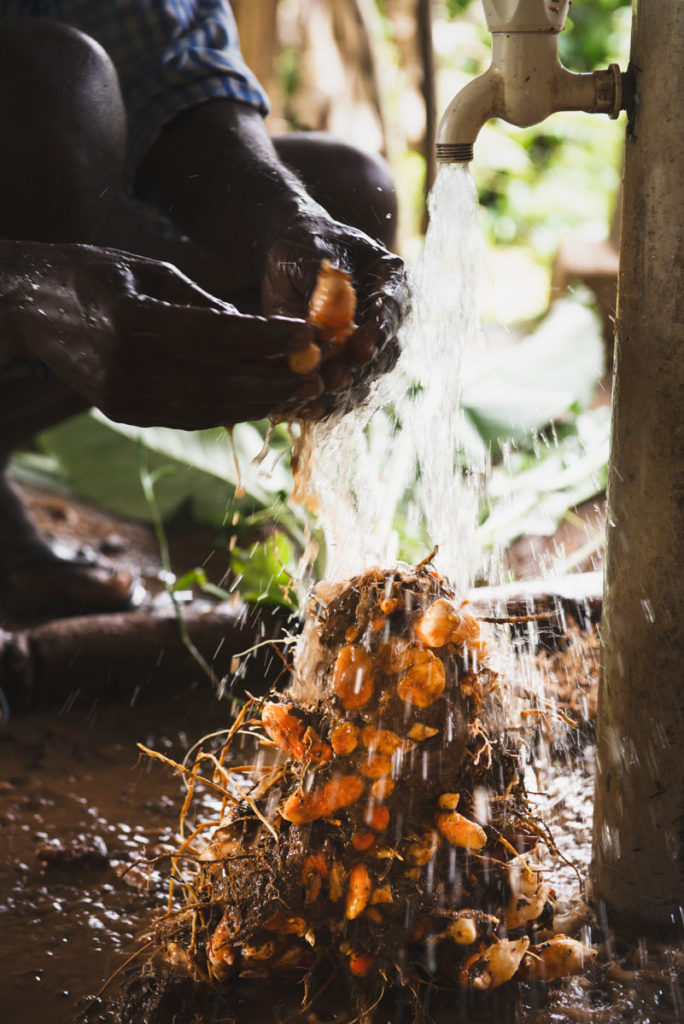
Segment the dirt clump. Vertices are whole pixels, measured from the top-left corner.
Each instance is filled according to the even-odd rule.
[[[227,1000],[238,979],[255,979],[261,984],[292,978],[301,983],[302,1005],[310,1008],[330,985],[344,990],[350,1006],[362,1016],[393,987],[411,1000],[418,1019],[426,986],[485,993],[521,976],[542,981],[580,972],[594,951],[562,935],[551,943],[554,894],[541,861],[542,847],[554,845],[546,827],[533,814],[524,788],[521,741],[505,727],[506,682],[488,665],[488,644],[479,623],[435,570],[425,563],[413,568],[369,571],[342,584],[319,584],[296,660],[291,692],[244,705],[219,753],[202,753],[184,769],[189,787],[181,822],[183,839],[174,857],[174,888],[182,887],[184,898],[158,925],[157,938],[169,964],[179,972],[211,983]],[[188,831],[192,793],[203,780],[221,799],[221,811],[213,821],[200,820]],[[248,733],[260,748],[248,765],[229,765],[229,750],[238,734]]]

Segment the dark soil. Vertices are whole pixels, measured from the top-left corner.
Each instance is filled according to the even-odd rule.
[[[111,1013],[83,998],[97,993],[109,975],[142,946],[144,932],[166,905],[166,885],[160,876],[132,869],[133,862],[173,843],[185,790],[165,766],[138,758],[137,740],[180,759],[194,740],[226,724],[229,709],[205,693],[195,692],[144,707],[96,709],[90,714],[16,717],[0,738],[0,957],[3,967],[0,985],[1,1018],[7,1024],[71,1024],[78,1009],[91,1004],[90,1020],[120,1024],[173,1024],[173,1013],[160,1010],[161,1018],[121,1016],[116,1009],[116,982],[107,991]],[[524,1024],[676,1024],[684,1019],[679,978],[683,961],[675,949],[637,943],[636,938],[605,949],[591,976],[549,993],[522,992],[521,1011]],[[235,993],[239,1024],[315,1023],[311,1015],[294,1016],[302,994],[281,984],[275,992],[257,981]],[[563,804],[568,839],[566,850],[578,857],[587,829],[585,804],[566,799]],[[149,1007],[158,974],[143,982],[134,963],[137,990]],[[402,1014],[377,1019],[376,1024],[412,1024],[407,1006]],[[350,1019],[338,1007],[318,1020],[342,1024]],[[449,1012],[434,1008],[435,1020],[454,1024],[453,1000]],[[629,971],[622,981],[612,976],[611,960]],[[487,1024],[505,1024],[504,1016],[479,1016]],[[568,768],[556,775],[559,792]],[[200,1017],[202,1024],[222,1018]],[[180,992],[188,999],[188,983]]]
[[[224,725],[229,707],[198,691],[145,707],[92,708],[89,714],[15,716],[0,735],[0,899],[1,1019],[9,1024],[61,1024],[70,1021],[83,996],[96,993],[110,973],[141,945],[141,931],[162,908],[166,889],[159,876],[133,866],[138,859],[159,852],[173,840],[181,786],[165,769],[146,760],[140,764],[135,740],[140,739],[182,757],[190,738]]]
[[[144,955],[130,965],[139,1000],[135,1017],[118,1012],[115,981],[99,1002],[91,1000],[111,974],[143,947],[152,922],[166,908],[167,894],[163,863],[150,875],[135,862],[165,853],[173,846],[185,788],[166,766],[138,756],[137,741],[179,760],[199,737],[229,724],[230,704],[216,701],[206,681],[200,679],[152,701],[105,707],[98,703],[59,714],[15,714],[0,734],[0,952],[3,968],[0,983],[0,1019],[8,1024],[67,1024],[88,1005],[90,1020],[118,1024],[172,1024],[180,1006],[195,1005],[195,1024],[232,1018],[213,992],[189,990],[189,982],[159,983],[159,967],[138,970]],[[678,950],[628,937],[621,942],[611,937],[591,975],[546,993],[524,988],[514,1002],[481,1008],[470,1018],[500,1024],[517,1018],[528,1024],[673,1024],[684,1019],[680,982],[682,959]],[[147,527],[123,523],[80,504],[39,492],[26,492],[41,523],[56,534],[97,545],[104,540],[108,556],[119,565],[140,569],[150,592],[161,590],[156,542]],[[350,1016],[332,995],[322,1017],[295,1013],[301,994],[282,984],[275,992],[256,981],[237,988],[233,1006],[240,1022],[347,1022]],[[566,761],[552,771],[553,805],[569,838],[562,848],[580,864],[587,861],[591,786],[576,763]],[[548,666],[563,689],[581,665],[593,665],[595,645],[572,641]],[[179,531],[173,555],[178,572],[205,562],[214,537]],[[434,1021],[457,1020],[457,1005],[435,993],[428,1008]],[[374,1024],[413,1024],[408,1005],[399,1002],[375,1018]],[[585,671],[582,702],[592,704],[595,674]],[[31,625],[4,617],[1,625],[6,630]],[[218,566],[213,578],[219,580],[224,570],[214,555],[209,564]],[[583,757],[590,764],[591,749],[583,746]]]

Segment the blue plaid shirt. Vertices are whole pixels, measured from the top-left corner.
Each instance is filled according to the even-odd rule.
[[[24,17],[41,16],[68,23],[98,41],[108,53],[117,70],[127,113],[129,139],[125,185],[130,195],[137,167],[166,124],[181,110],[213,98],[227,98],[248,104],[265,115],[268,111],[268,100],[262,88],[242,59],[234,17],[227,0],[0,0],[0,16]],[[38,359],[0,355],[0,377],[49,376],[50,372]],[[162,213],[139,201],[131,193],[131,198],[162,234],[178,238],[178,230]]]
[[[227,0],[0,0],[0,16],[42,16],[68,23],[98,41],[108,53],[117,70],[127,111],[129,138],[127,175],[129,184],[141,160],[167,123],[181,110],[213,98],[227,98],[249,104],[266,115],[269,100],[242,58],[234,16]]]

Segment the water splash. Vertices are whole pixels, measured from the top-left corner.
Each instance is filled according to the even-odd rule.
[[[477,197],[474,183],[466,166],[450,164],[441,168],[428,202],[430,218],[423,254],[414,276],[414,309],[403,336],[404,350],[400,370],[413,387],[405,388],[397,405],[404,432],[411,436],[419,478],[414,497],[431,541],[439,546],[438,567],[463,591],[472,582],[477,560],[474,539],[480,486],[484,466],[465,460],[463,418],[460,402],[464,365],[481,351],[482,331],[478,308],[478,293],[484,246],[476,223]]]
[[[402,354],[395,372],[376,384],[364,406],[336,422],[317,424],[312,429],[311,491],[316,495],[319,519],[326,541],[328,579],[347,578],[375,564],[388,565],[397,560],[399,544],[395,519],[396,510],[402,505],[414,537],[424,539],[424,555],[432,544],[439,544],[438,566],[463,592],[472,580],[476,562],[474,538],[482,465],[466,465],[462,445],[461,381],[464,361],[479,350],[481,337],[477,298],[483,244],[476,225],[477,199],[474,184],[467,168],[458,165],[441,168],[429,201],[430,221],[423,255],[413,275],[413,311],[401,334]]]
[[[341,418],[314,424],[307,429],[303,451],[306,478],[300,495],[309,503],[312,498],[319,525],[325,538],[326,554],[325,576],[332,580],[344,579],[361,572],[372,565],[396,559],[396,550],[392,551],[392,517],[406,483],[407,474],[401,468],[410,465],[408,438],[395,435],[392,421],[381,411],[393,399],[394,379],[376,382],[364,404]]]

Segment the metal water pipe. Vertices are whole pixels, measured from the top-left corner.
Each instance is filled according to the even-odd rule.
[[[601,682],[599,692],[596,795],[594,821],[593,893],[612,919],[664,930],[684,927],[684,433],[682,422],[684,377],[684,106],[680,79],[684,60],[684,3],[680,0],[634,0],[630,70],[623,76],[616,65],[590,74],[574,75],[561,66],[557,54],[557,36],[564,24],[570,0],[482,0],[493,39],[492,67],[455,95],[437,130],[437,159],[443,163],[469,163],[479,130],[489,118],[500,117],[519,126],[535,124],[560,109],[618,114],[623,104],[629,113],[624,177],[613,402]]]
[[[634,76],[634,102],[630,104],[624,166],[613,401],[613,421],[608,494],[608,524],[598,721],[593,874],[594,896],[607,907],[609,920],[620,918],[656,929],[659,936],[684,929],[684,424],[684,101],[680,79],[684,65],[684,3],[680,0],[642,0],[634,4],[630,63]]]
[[[473,147],[481,127],[489,119],[499,117],[520,128],[540,123],[555,111],[568,110],[604,113],[616,119],[622,107],[622,75],[618,64],[612,64],[606,69],[585,73],[573,73],[562,65],[558,56],[558,35],[564,26],[571,0],[483,0],[486,21],[492,36],[492,58],[490,67],[456,94],[444,113],[437,133],[436,152],[439,163],[470,162],[473,158]]]

